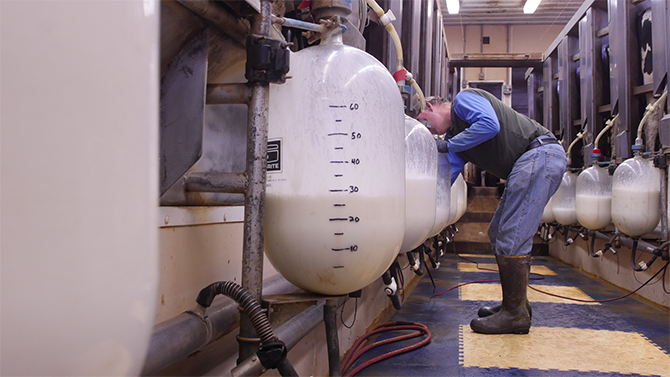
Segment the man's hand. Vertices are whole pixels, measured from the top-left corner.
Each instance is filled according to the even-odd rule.
[[[447,153],[448,151],[448,145],[447,141],[439,139],[435,139],[438,152],[441,153]]]

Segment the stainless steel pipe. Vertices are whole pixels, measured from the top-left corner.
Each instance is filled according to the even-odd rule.
[[[324,300],[320,302],[292,318],[282,325],[275,329],[275,335],[284,342],[289,352],[302,339],[319,325],[324,317]],[[255,354],[242,362],[231,371],[232,377],[245,376],[260,376],[265,370]],[[214,369],[207,374],[218,375],[228,372]]]
[[[241,285],[260,303],[262,292],[263,255],[266,174],[267,168],[267,146],[269,102],[269,84],[262,82],[251,82],[251,89],[252,96],[249,105],[247,143],[247,161],[246,174],[248,181],[245,197],[244,233],[243,246],[243,260]],[[243,317],[240,322],[240,333],[238,339],[240,344],[239,361],[243,361],[255,354],[258,347],[257,336],[251,323],[248,319]],[[261,14],[253,16],[251,33],[270,38],[271,22],[271,2],[267,0],[261,0]]]
[[[151,376],[174,363],[188,356],[202,347],[233,331],[238,325],[240,316],[237,303],[226,297],[222,296],[217,298],[211,307],[206,310],[207,317],[204,321],[202,317],[192,312],[185,312],[174,318],[161,323],[155,326],[142,372],[142,376]],[[267,294],[283,294],[299,292],[301,290],[279,276],[266,280],[264,287]]]

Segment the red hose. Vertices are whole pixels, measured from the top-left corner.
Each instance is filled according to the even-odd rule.
[[[386,322],[378,325],[356,341],[348,354],[342,362],[342,374],[346,377],[354,376],[362,370],[373,364],[388,358],[417,349],[429,343],[432,337],[431,333],[425,325],[419,323],[409,322]],[[361,356],[370,349],[383,345],[420,336],[425,334],[427,336],[418,343],[387,353],[380,355],[361,364],[350,372],[345,374],[345,373],[356,361]],[[376,342],[367,346],[364,346],[369,337],[385,332],[397,330],[417,330],[417,331]]]

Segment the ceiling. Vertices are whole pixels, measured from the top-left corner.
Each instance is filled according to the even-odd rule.
[[[460,0],[460,14],[452,15],[447,12],[446,0],[438,0],[442,10],[444,26],[475,25],[483,24],[488,25],[498,24],[513,25],[552,24],[565,26],[582,4],[584,0],[542,0],[538,8],[534,14],[523,14],[523,7],[526,0]]]

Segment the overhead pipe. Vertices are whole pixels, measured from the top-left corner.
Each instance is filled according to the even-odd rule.
[[[249,32],[249,27],[242,21],[212,0],[199,1],[187,0],[177,0],[177,2],[195,14],[202,18],[228,36],[243,46],[246,46],[246,37]]]
[[[216,300],[207,310],[207,317],[205,318],[192,311],[187,311],[174,318],[157,324],[154,328],[148,351],[145,360],[141,375],[146,376],[154,375],[176,362],[185,358],[210,343],[231,332],[238,326],[240,316],[237,303],[231,299],[222,297]],[[301,291],[282,277],[278,275],[266,281],[263,288],[267,295],[294,293]],[[282,336],[277,330],[277,336]]]

